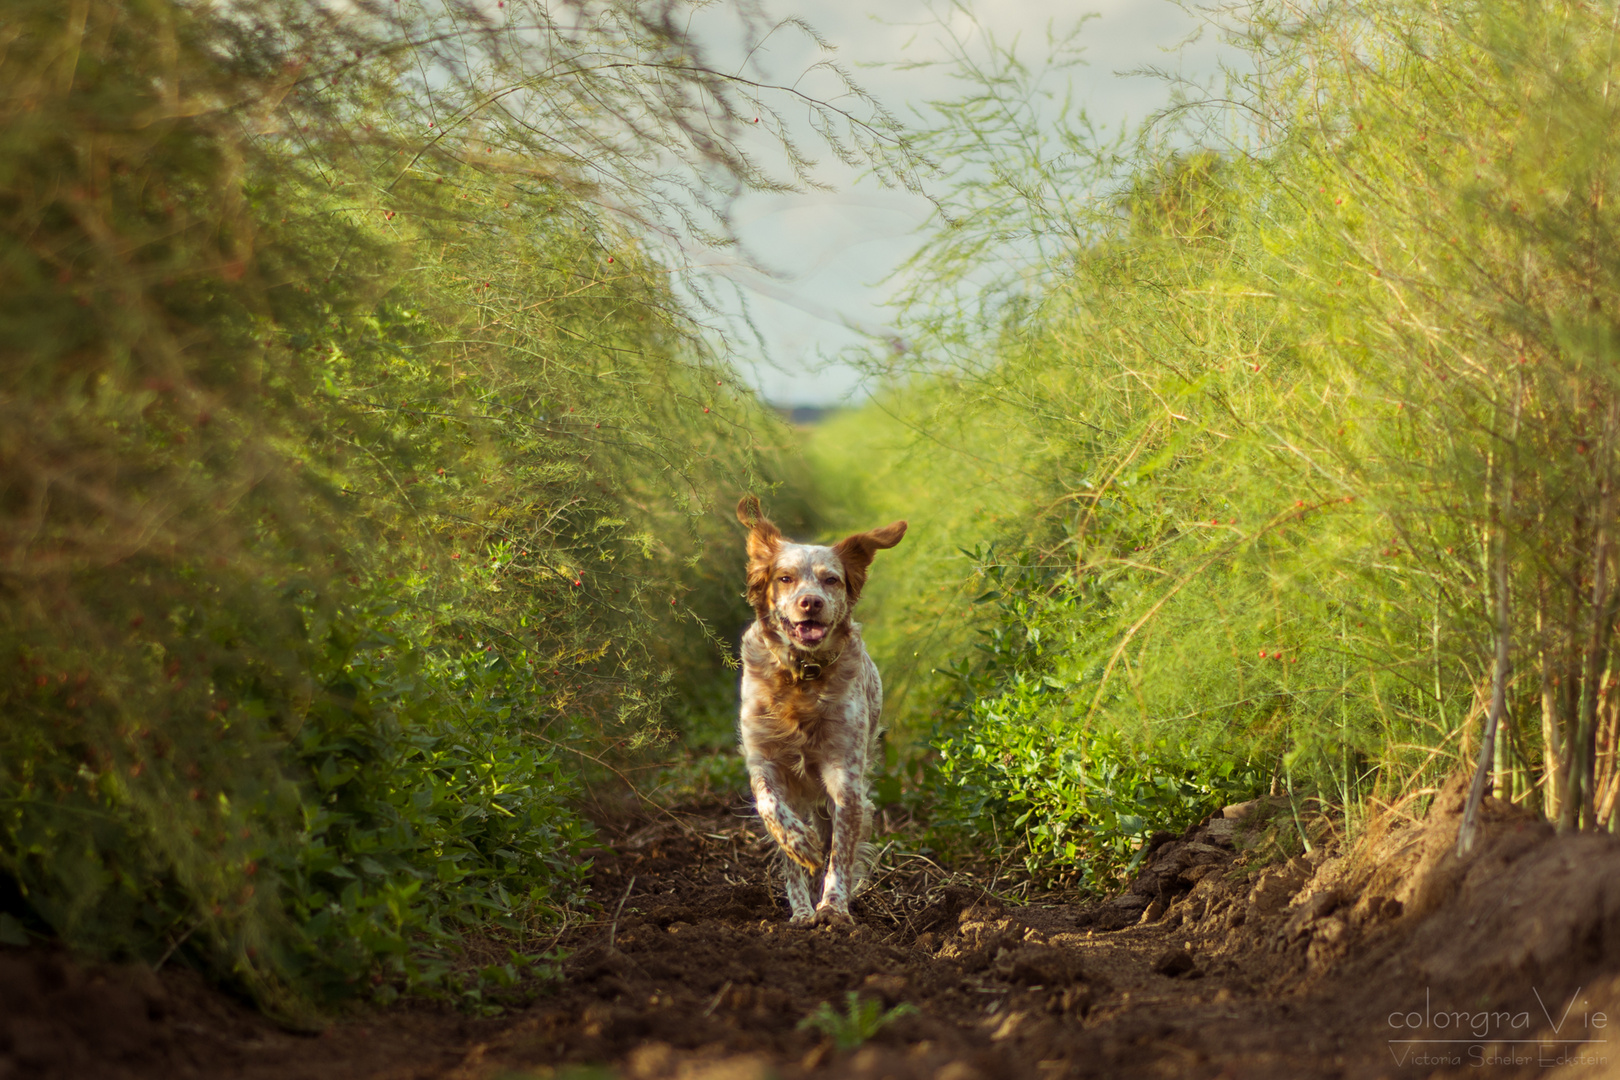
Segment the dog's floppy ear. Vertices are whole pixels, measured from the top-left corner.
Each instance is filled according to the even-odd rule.
[[[834,548],[845,566],[850,604],[858,600],[866,579],[868,570],[877,550],[892,548],[898,544],[907,530],[907,521],[900,520],[880,528],[852,535],[839,542]]]
[[[768,591],[775,560],[782,541],[782,533],[764,514],[757,497],[751,494],[743,497],[738,503],[736,512],[738,520],[749,529],[747,548],[749,559],[747,570],[747,600],[756,610],[763,613],[769,605]]]

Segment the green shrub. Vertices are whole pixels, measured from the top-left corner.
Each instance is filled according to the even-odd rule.
[[[904,627],[889,649],[941,674],[906,698],[907,722],[929,731],[964,803],[950,813],[1045,873],[1066,873],[1076,858],[1114,866],[1147,829],[1178,823],[1221,796],[1199,784],[1274,787],[1338,811],[1353,832],[1367,803],[1419,805],[1447,772],[1483,760],[1499,793],[1585,828],[1620,820],[1620,771],[1613,765],[1615,558],[1613,485],[1620,447],[1612,265],[1592,254],[1613,248],[1612,25],[1583,6],[1437,8],[1394,0],[1342,9],[1254,8],[1237,39],[1255,60],[1206,103],[1183,102],[1135,141],[1102,142],[1077,115],[1041,116],[1038,73],[998,47],[960,67],[969,96],[945,106],[920,143],[938,157],[975,162],[942,197],[947,221],[913,262],[908,355],[874,360],[875,371],[910,364],[911,383],[843,423],[848,458],[878,458],[891,490],[918,492],[926,515],[954,524],[937,549],[980,553],[872,595],[871,621]],[[997,487],[1017,511],[999,522],[969,514]],[[913,618],[943,586],[954,599],[938,629]],[[1106,779],[1114,804],[1088,814],[1086,793]],[[1488,710],[1504,721],[1483,747],[1479,723]],[[988,591],[1005,601],[971,610],[965,598]],[[1071,852],[1053,840],[1097,829]]]
[[[0,597],[0,882],[6,918],[98,954],[189,961],[286,1012],[319,996],[444,984],[454,932],[484,925],[527,949],[559,906],[578,899],[580,823],[568,804],[581,761],[658,742],[731,679],[717,631],[744,616],[727,547],[735,523],[714,508],[788,474],[786,428],[737,381],[671,275],[690,240],[716,240],[725,225],[704,200],[752,184],[778,185],[737,148],[769,104],[762,87],[714,73],[662,9],[613,2],[575,20],[535,4],[251,2],[216,8],[154,0],[101,0],[76,8],[33,0],[11,6],[0,91]],[[828,138],[847,120],[866,138],[893,130],[882,117],[841,112]]]
[[[1099,890],[1116,886],[1137,865],[1153,832],[1184,829],[1224,805],[1257,795],[1270,771],[1264,750],[1235,740],[1212,740],[1179,726],[1148,723],[1137,729],[1121,728],[1115,716],[1091,717],[1087,710],[1100,661],[1083,628],[1097,620],[1082,596],[1052,581],[1054,574],[1028,565],[1010,567],[990,561],[993,551],[981,550],[981,576],[991,587],[978,603],[990,608],[976,660],[959,659],[950,671],[956,696],[934,735],[928,766],[929,818],[939,840],[962,853],[992,837],[1001,856],[1019,858],[1032,879]]]
[[[582,896],[584,871],[577,852],[590,832],[573,810],[575,762],[558,762],[552,742],[578,733],[552,729],[533,715],[527,680],[506,658],[485,653],[476,641],[460,650],[425,648],[418,629],[398,619],[397,603],[385,603],[363,613],[356,623],[327,630],[327,689],[290,740],[290,757],[314,781],[283,844],[263,856],[286,889],[285,909],[302,934],[285,966],[306,969],[311,977],[348,982],[383,974],[383,997],[399,987],[441,981],[453,968],[452,957],[437,959],[431,950],[452,951],[456,930],[505,930],[516,948],[532,947],[547,919]]]

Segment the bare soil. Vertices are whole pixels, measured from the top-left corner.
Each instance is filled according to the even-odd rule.
[[[1453,855],[1461,786],[1445,790],[1424,822],[1390,815],[1350,853],[1323,847],[1285,863],[1253,867],[1237,850],[1266,806],[1252,806],[1159,841],[1126,894],[1093,904],[1004,904],[961,875],[947,875],[923,859],[891,856],[875,886],[857,901],[854,930],[792,928],[772,879],[770,846],[757,823],[726,807],[702,807],[606,826],[594,870],[601,916],[570,932],[566,978],[526,1007],[494,1019],[472,1019],[442,1008],[406,1005],[340,1021],[317,1036],[288,1033],[187,973],[84,965],[45,949],[0,949],[0,1078],[258,1078],[464,1080],[550,1076],[751,1080],[816,1076],[943,1080],[1068,1076],[1233,1078],[1620,1075],[1609,1033],[1620,1020],[1620,841],[1607,835],[1556,836],[1542,821],[1492,801],[1482,847],[1465,861]],[[825,1001],[843,1009],[848,991],[886,1006],[913,1006],[857,1048],[843,1049],[800,1022]]]

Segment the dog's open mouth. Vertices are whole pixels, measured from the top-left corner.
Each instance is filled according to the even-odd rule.
[[[828,626],[812,621],[789,623],[789,632],[794,641],[802,645],[815,645],[824,640],[828,631]]]

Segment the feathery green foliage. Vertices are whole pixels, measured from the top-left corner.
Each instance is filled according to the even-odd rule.
[[[782,179],[755,165],[743,136],[763,115],[780,132],[768,88],[713,72],[664,6],[267,1],[215,8],[153,0],[13,4],[0,54],[0,608],[0,869],[7,915],[83,948],[158,961],[177,954],[286,1011],[316,996],[446,984],[457,930],[495,927],[533,964],[549,918],[580,894],[583,825],[569,805],[579,765],[607,748],[652,742],[731,676],[712,628],[740,619],[719,504],[784,474],[783,429],[733,378],[670,279],[685,244],[724,236],[723,200],[739,188],[792,185],[808,164],[789,146]],[[879,158],[895,145],[892,123],[853,94],[864,115],[810,103],[837,152]]]
[[[971,842],[990,833],[1039,875],[1105,882],[1157,828],[1182,826],[1229,799],[1269,788],[1340,807],[1353,826],[1366,803],[1417,799],[1477,748],[1501,639],[1510,658],[1494,764],[1498,795],[1537,803],[1566,824],[1608,825],[1616,812],[1614,477],[1617,427],[1611,267],[1614,28],[1604,15],[1573,4],[1446,8],[1380,1],[1363,5],[1261,6],[1234,37],[1254,61],[1221,98],[1191,115],[1229,141],[1196,152],[1149,140],[1113,155],[1077,127],[1040,137],[1030,73],[1010,59],[971,71],[977,104],[946,111],[924,147],[982,146],[992,157],[944,200],[951,222],[917,259],[928,286],[915,302],[919,365],[908,396],[940,400],[947,422],[924,416],[898,445],[887,501],[966,521],[985,476],[1003,475],[1017,510],[999,524],[972,521],[953,546],[977,549],[974,571],[897,581],[874,616],[940,672],[927,694],[909,696],[905,720],[933,735],[948,796],[940,819]],[[915,616],[942,586],[957,598],[946,616],[981,642],[966,653]],[[997,241],[1026,254],[1067,239],[1061,255],[1033,259],[1016,275],[982,276]],[[883,445],[859,417],[846,423],[843,455],[870,455]],[[944,313],[925,310],[952,283],[972,300]]]
[[[858,991],[848,991],[846,995],[846,1008],[843,1014],[838,1013],[829,1002],[822,1002],[818,1008],[799,1022],[799,1029],[816,1029],[832,1041],[838,1050],[852,1050],[860,1047],[881,1030],[898,1019],[916,1012],[915,1006],[903,1002],[885,1010],[881,1001],[874,999],[862,999]]]

